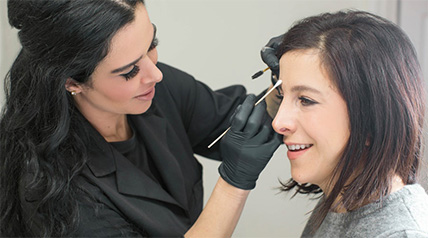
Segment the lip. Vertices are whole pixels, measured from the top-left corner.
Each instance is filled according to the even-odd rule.
[[[152,100],[155,94],[155,89],[154,87],[144,93],[137,96],[135,98],[139,100],[147,101]]]
[[[307,143],[286,143],[284,141],[284,144],[286,144],[287,148],[292,145],[303,145],[308,144],[311,146],[304,149],[295,151],[290,151],[292,150],[287,149],[287,157],[291,160],[295,160],[302,156],[304,154],[310,149],[312,148],[313,144]]]

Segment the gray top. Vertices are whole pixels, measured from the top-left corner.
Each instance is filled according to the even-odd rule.
[[[378,202],[372,203],[362,207],[354,211],[346,213],[339,213],[329,212],[320,227],[313,236],[310,233],[311,227],[310,225],[312,216],[310,217],[301,237],[350,237],[354,238],[359,237],[365,238],[370,237],[423,237],[428,238],[428,196],[423,187],[417,184],[407,185],[385,198],[382,204]]]

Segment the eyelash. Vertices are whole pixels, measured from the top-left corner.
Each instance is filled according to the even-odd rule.
[[[299,100],[300,100],[302,105],[305,106],[310,106],[318,103],[305,97],[301,96],[300,98],[299,96]]]
[[[125,74],[121,74],[121,77],[122,75],[125,79],[127,81],[133,78],[138,74],[140,70],[139,66],[135,65],[134,66],[129,72]]]
[[[150,51],[157,47],[159,42],[157,38],[154,38],[148,50],[149,51]]]
[[[126,80],[127,81],[133,78],[138,74],[140,70],[139,66],[135,65],[134,66],[128,73],[122,74],[121,74]],[[152,42],[150,46],[148,51],[152,50],[157,47],[158,43],[158,39],[156,37]]]
[[[297,98],[301,101],[302,106],[310,106],[318,103],[314,101],[303,96],[301,96]],[[282,101],[284,96],[282,96],[284,95],[280,92],[279,91],[277,95],[276,93],[276,97],[280,100]]]

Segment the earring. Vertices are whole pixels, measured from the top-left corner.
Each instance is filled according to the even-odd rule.
[[[75,91],[71,91],[71,95],[74,96],[77,94]]]

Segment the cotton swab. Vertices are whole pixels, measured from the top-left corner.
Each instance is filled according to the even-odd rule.
[[[265,93],[263,97],[262,97],[256,102],[254,106],[257,106],[263,100],[276,88],[281,85],[282,81],[283,80],[278,80],[274,86],[266,93]],[[226,134],[231,128],[230,126],[228,129],[227,129],[209,145],[208,144],[208,148],[210,148]]]

